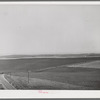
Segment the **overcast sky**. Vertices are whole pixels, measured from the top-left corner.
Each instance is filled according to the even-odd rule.
[[[75,53],[100,53],[100,6],[81,6],[73,5],[75,6],[67,5],[0,5],[0,55],[13,54],[57,54],[62,53],[60,54]]]

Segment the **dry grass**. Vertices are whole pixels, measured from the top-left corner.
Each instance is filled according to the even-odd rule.
[[[4,76],[11,85],[12,83],[12,87],[13,86],[17,89],[23,89],[25,88],[21,85],[23,84],[20,84],[15,81],[8,75],[4,75]]]
[[[0,90],[4,90],[4,89],[1,83],[0,85]]]
[[[57,84],[57,82],[60,83],[58,82],[65,83],[62,85],[66,84],[67,84],[66,88],[64,87],[59,86],[59,84],[58,87],[59,88],[56,88],[57,89],[60,89],[59,87],[62,89],[76,89],[76,90],[80,89],[81,91],[81,89],[92,90],[90,89],[96,90],[100,90],[100,69],[90,68],[73,67],[71,67],[63,66],[65,67],[60,67],[42,71],[43,72],[39,72],[33,73],[35,72],[30,72],[30,77],[34,79],[35,79],[35,80],[33,80],[36,84],[40,84],[39,83],[46,86],[45,83],[46,85],[47,83],[47,87],[42,87],[43,89],[49,89],[48,87],[50,86],[48,84],[52,82],[52,81],[56,81]],[[11,77],[15,77],[12,79],[15,79],[16,82],[16,79],[22,81],[22,84],[26,82],[23,81],[23,79],[25,79],[20,77],[24,77],[26,76],[27,78],[27,73],[25,72],[20,72],[18,73],[19,72],[11,74],[14,75]],[[43,80],[51,80],[48,82]],[[36,79],[43,79],[40,81]],[[71,85],[75,86],[75,88],[69,86],[73,86]],[[16,75],[19,78],[15,78]],[[56,89],[54,88],[55,87],[50,88],[52,89]],[[56,86],[54,84],[51,86]],[[27,83],[27,79],[26,77],[26,81]],[[33,82],[30,83],[34,84]],[[36,80],[37,80],[38,81],[34,81]],[[38,87],[41,89],[39,86]],[[69,87],[71,88],[68,88]]]
[[[5,75],[5,78],[17,89],[22,89],[31,90],[29,89],[34,90],[41,90],[39,89],[48,90],[74,90],[79,89],[77,90],[83,89],[87,89],[85,87],[74,85],[66,83],[59,82],[42,79],[32,78],[31,77],[28,84],[28,79],[26,77],[12,76],[11,77],[7,75]]]

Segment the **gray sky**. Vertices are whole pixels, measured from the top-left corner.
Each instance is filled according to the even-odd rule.
[[[67,5],[18,5],[0,5],[0,55],[13,54],[57,54],[61,53],[65,54],[70,53],[100,53],[100,6],[92,6],[94,5],[88,6],[81,6],[73,5],[75,6]]]

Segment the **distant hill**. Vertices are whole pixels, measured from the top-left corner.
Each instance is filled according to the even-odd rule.
[[[47,54],[33,55],[10,55],[0,56],[0,58],[69,58],[82,57],[100,57],[100,54],[98,53],[99,54],[95,53],[85,53],[83,54]]]

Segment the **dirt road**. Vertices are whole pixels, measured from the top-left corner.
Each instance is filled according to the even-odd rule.
[[[0,84],[2,84],[3,88],[6,90],[15,90],[15,88],[5,79],[4,74],[0,74]]]

